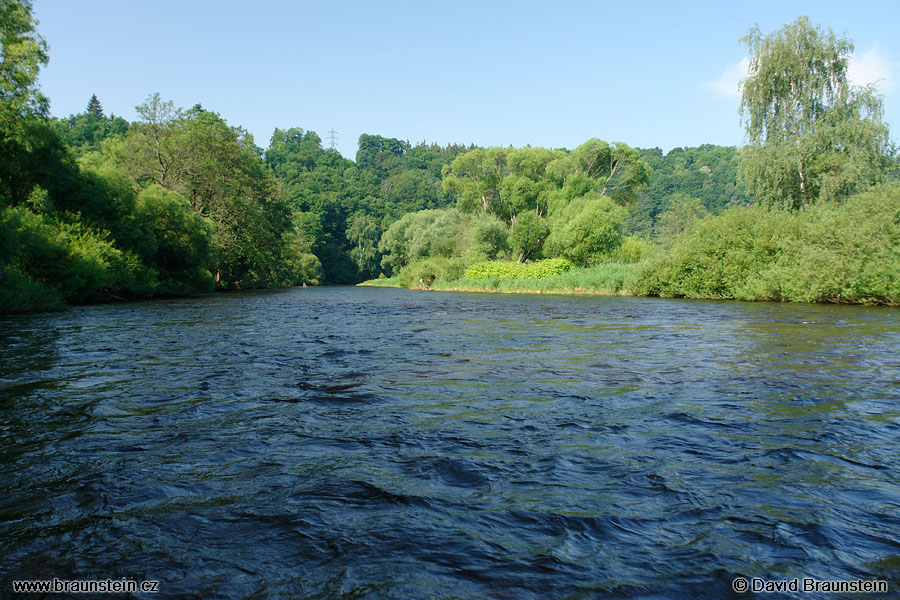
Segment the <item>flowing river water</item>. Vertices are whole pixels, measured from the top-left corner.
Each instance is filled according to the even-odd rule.
[[[314,288],[75,308],[65,313],[0,318],[0,597],[10,597],[12,580],[158,580],[160,593],[141,598],[750,598],[732,591],[734,578],[886,579],[891,592],[860,597],[897,597],[900,580],[900,310],[883,308],[648,299],[442,293],[370,288]]]

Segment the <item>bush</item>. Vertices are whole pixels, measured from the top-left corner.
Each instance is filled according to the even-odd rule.
[[[468,268],[465,272],[466,279],[476,281],[494,278],[499,280],[510,279],[546,279],[560,274],[572,268],[572,263],[566,259],[556,258],[527,263],[504,262],[498,261],[477,263]]]
[[[892,186],[881,186],[869,192],[852,197],[841,203],[820,203],[807,212],[797,214],[802,222],[799,236],[786,241],[781,259],[769,277],[770,285],[777,288],[780,296],[793,301],[845,302],[855,303],[900,304],[900,188]]]
[[[148,229],[147,252],[146,260],[158,269],[159,279],[158,292],[169,294],[185,294],[214,291],[215,282],[211,272],[214,262],[210,241],[213,225],[207,220],[193,212],[189,202],[180,194],[165,189],[156,183],[138,193],[135,216]]]
[[[13,294],[7,290],[3,306],[5,312],[27,310],[41,290],[48,290],[48,307],[56,306],[58,296],[71,304],[103,300],[117,295],[149,295],[155,290],[155,271],[144,266],[134,254],[121,251],[110,243],[107,232],[91,229],[73,216],[71,221],[58,220],[37,214],[25,207],[5,208],[0,214],[0,237],[3,241],[0,251],[0,267],[4,272],[4,277],[18,292]],[[17,294],[21,294],[21,300],[16,300]]]
[[[730,298],[748,300],[775,300],[889,304],[900,305],[900,187],[883,186],[840,202],[819,203],[806,211],[794,212],[756,207],[729,209],[719,216],[701,220],[688,232],[679,237],[668,256],[651,262],[641,273],[634,290],[641,294],[698,298]]]
[[[776,295],[770,294],[767,286],[761,284],[761,276],[780,256],[784,240],[796,237],[796,222],[791,214],[776,210],[738,207],[730,209],[718,216],[701,220],[686,233],[678,237],[669,255],[650,263],[636,284],[637,292],[649,295],[702,298],[758,299],[761,294],[771,299],[781,299]]]
[[[57,289],[33,280],[26,275],[14,269],[0,267],[0,314],[54,310],[60,310],[66,306],[62,296]]]
[[[453,259],[439,256],[424,259],[406,266],[397,277],[402,286],[414,288],[419,287],[430,287],[438,280],[445,281],[458,279],[462,276],[464,269],[464,262],[458,258]]]
[[[636,237],[629,236],[625,238],[622,244],[613,254],[614,262],[626,264],[637,263],[653,257],[658,252],[655,246]]]
[[[406,214],[390,226],[382,235],[378,248],[382,253],[381,266],[390,274],[395,274],[411,263],[436,255],[449,257],[454,254],[456,247],[456,239],[461,218],[457,209],[435,209]]]
[[[628,213],[626,209],[615,204],[613,200],[605,196],[576,198],[558,216],[553,218],[551,225],[551,231],[546,243],[545,254],[562,256],[581,266],[587,266],[605,262],[622,243],[622,229]]]

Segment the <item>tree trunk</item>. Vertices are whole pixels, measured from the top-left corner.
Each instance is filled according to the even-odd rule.
[[[803,160],[800,146],[800,137],[797,138],[798,162],[800,185],[801,207],[805,209],[808,205],[807,198],[807,192]]]

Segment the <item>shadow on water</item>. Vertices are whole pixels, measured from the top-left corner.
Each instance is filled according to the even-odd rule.
[[[312,289],[82,308],[63,313],[0,320],[0,404],[3,448],[0,511],[1,586],[9,593],[12,579],[159,579],[162,597],[233,598],[472,598],[729,598],[733,577],[881,578],[900,588],[900,478],[898,474],[900,313],[886,309],[639,299],[428,293],[368,288]]]

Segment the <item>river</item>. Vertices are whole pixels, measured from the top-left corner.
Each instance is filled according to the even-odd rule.
[[[0,318],[0,557],[0,595],[8,596],[12,580],[158,580],[160,593],[142,598],[730,598],[734,578],[880,579],[900,591],[900,310],[884,308],[626,298],[463,294],[368,288],[326,287],[81,307],[62,313]]]

